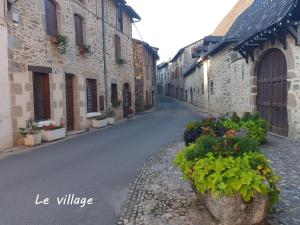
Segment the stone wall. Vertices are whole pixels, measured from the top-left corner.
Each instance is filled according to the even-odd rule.
[[[129,84],[132,98],[131,100],[132,106],[133,111],[135,111],[135,95],[134,72],[133,66],[132,33],[132,29],[131,18],[127,14],[123,13],[123,32],[117,31],[116,26],[116,6],[113,0],[106,0],[106,8],[105,15],[106,19],[105,34],[106,50],[107,76],[107,83],[110,88],[111,83],[116,83],[118,87],[118,97],[122,102],[120,106],[112,109],[117,113],[118,118],[123,118],[123,88],[126,83]],[[115,47],[114,38],[115,34],[119,36],[121,40],[121,57],[125,60],[125,64],[120,64],[116,63],[115,56]],[[109,104],[111,95],[109,87],[107,96]],[[107,107],[112,107],[110,103]]]
[[[207,78],[207,63],[204,63],[200,68],[200,66],[196,68],[193,72],[184,78],[185,94],[185,100],[189,103],[199,107],[200,111],[203,112],[207,112],[208,110],[208,99]]]
[[[138,40],[134,40],[133,43],[134,67],[135,83],[136,111],[143,111],[150,108],[154,104],[155,100],[155,93],[156,69],[155,71],[156,65],[156,59],[148,49],[146,46],[147,44],[143,42]]]
[[[257,95],[257,80],[256,67],[261,58],[269,49],[276,48],[282,51],[286,57],[288,78],[288,102],[287,106],[288,112],[289,137],[295,139],[300,139],[300,57],[300,48],[295,45],[295,40],[289,35],[287,40],[288,44],[287,49],[283,49],[283,45],[276,41],[272,45],[271,41],[265,43],[261,49],[257,48],[254,53],[254,61],[249,60],[248,65],[243,58],[237,59],[231,55],[233,54],[230,50],[231,46],[228,46],[212,57],[209,61],[210,63],[208,75],[209,79],[208,84],[209,88],[209,112],[216,115],[219,114],[226,114],[232,112],[237,112],[240,116],[245,112],[253,112],[257,111],[256,99]],[[236,61],[232,61],[233,57]],[[211,87],[213,81],[213,89]]]
[[[10,96],[9,94],[10,90],[10,86],[8,72],[8,67],[7,44],[7,26],[4,17],[5,13],[4,8],[4,4],[7,0],[0,0],[0,47],[1,51],[0,58],[0,97],[1,95],[0,107],[0,150],[5,148],[12,147],[12,129],[10,109]]]

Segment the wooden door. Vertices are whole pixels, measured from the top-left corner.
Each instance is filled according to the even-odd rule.
[[[66,117],[67,127],[67,131],[71,131],[74,130],[74,107],[73,90],[73,76],[68,74],[67,74],[65,78],[65,82],[66,100]]]
[[[123,111],[124,117],[128,117],[130,105],[131,103],[131,96],[129,88],[129,85],[128,84],[124,84],[123,91]]]
[[[257,84],[257,107],[261,117],[265,119],[270,123],[271,127],[271,131],[280,135],[287,136],[288,134],[288,126],[287,103],[287,95],[288,91],[287,86],[287,65],[286,60],[284,55],[281,51],[276,49],[272,49],[262,58],[258,65]]]

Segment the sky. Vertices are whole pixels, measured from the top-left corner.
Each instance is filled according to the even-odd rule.
[[[173,0],[126,0],[142,18],[142,20],[135,24],[140,33],[144,41],[148,42],[151,45],[159,48],[160,62],[167,61],[175,55],[179,49],[196,41],[212,33],[220,22],[237,2],[237,0]],[[141,38],[133,25],[133,37],[139,39]]]

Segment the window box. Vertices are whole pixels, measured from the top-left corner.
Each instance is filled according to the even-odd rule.
[[[105,119],[94,119],[92,120],[92,124],[93,128],[102,128],[107,126],[108,125],[108,121],[105,117]]]
[[[43,129],[41,135],[42,133],[42,141],[47,142],[51,142],[56,140],[63,139],[66,135],[66,129],[64,128],[58,128],[60,129],[46,130]]]
[[[124,65],[122,64],[126,64],[126,60],[121,58],[117,59],[116,58],[116,63],[119,64]]]
[[[109,118],[107,118],[108,125],[113,125],[115,122],[115,118],[113,117]]]
[[[24,137],[24,145],[29,147],[33,147],[38,145],[41,144],[42,137],[41,133],[38,133],[34,134],[29,134]]]

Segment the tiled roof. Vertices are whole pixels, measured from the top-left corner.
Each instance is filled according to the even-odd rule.
[[[289,16],[289,12],[295,8],[297,0],[256,0],[247,10],[239,16],[229,31],[226,35],[226,39],[238,38],[240,43],[241,42],[245,41],[258,33],[262,32],[271,27],[281,22],[284,18]]]
[[[223,36],[218,36],[208,35],[210,36],[206,36],[204,39],[204,41],[203,45],[207,45],[209,43],[215,43],[220,42],[223,38]]]

